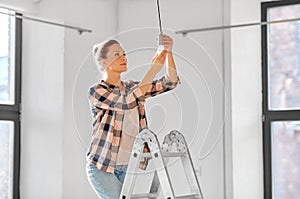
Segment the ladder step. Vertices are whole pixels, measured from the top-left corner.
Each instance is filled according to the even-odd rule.
[[[162,156],[165,157],[180,157],[186,154],[186,152],[162,152]],[[142,153],[141,156],[142,157],[150,158],[152,157],[150,153]]]
[[[140,194],[132,194],[130,198],[130,199],[134,199],[147,198],[157,198],[159,195],[156,193],[142,193]]]
[[[186,154],[186,152],[163,152],[162,155],[164,157],[178,157],[182,156]]]
[[[159,195],[156,193],[143,193],[139,194],[132,194],[130,198],[131,199],[149,198],[157,198]],[[191,194],[193,195],[186,195],[180,196],[176,196],[175,199],[202,199],[200,195],[196,194]]]
[[[180,196],[176,196],[175,199],[202,199],[202,197],[198,194],[194,194],[190,195],[186,195]]]

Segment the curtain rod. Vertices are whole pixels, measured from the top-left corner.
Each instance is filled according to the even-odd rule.
[[[234,25],[219,26],[215,27],[211,27],[196,29],[190,29],[177,31],[174,33],[178,34],[182,34],[184,36],[188,34],[189,33],[195,32],[208,31],[217,30],[226,29],[237,28],[241,27],[254,26],[258,25],[261,26],[270,24],[281,23],[287,22],[298,21],[300,20],[300,18],[294,18],[290,19],[278,20],[270,21],[258,22],[254,23],[250,23]]]
[[[45,20],[32,17],[25,16],[21,15],[11,14],[13,13],[7,13],[0,11],[0,14],[3,14],[11,16],[22,19],[30,20],[34,21],[48,24],[62,27],[72,29],[77,30],[80,35],[85,32],[91,33],[93,31],[88,29],[73,26],[57,23]],[[9,10],[13,11],[14,10],[8,9]],[[5,9],[7,9],[6,7]]]

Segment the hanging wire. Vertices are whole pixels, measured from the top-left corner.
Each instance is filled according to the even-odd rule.
[[[93,31],[91,30],[82,28],[68,25],[57,23],[45,20],[32,17],[25,16],[11,13],[8,13],[0,11],[0,14],[3,14],[18,18],[23,19],[34,21],[47,24],[58,26],[71,29],[77,30],[80,35],[84,32],[86,32],[90,33]],[[9,10],[13,11],[14,10],[8,9]],[[3,8],[6,9],[8,8]]]
[[[156,1],[157,5],[158,14],[159,22],[160,34],[162,35],[163,34],[162,29],[162,25],[161,18],[160,9],[159,0]]]

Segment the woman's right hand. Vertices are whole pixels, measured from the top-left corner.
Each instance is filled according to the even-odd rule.
[[[156,54],[155,56],[152,60],[152,64],[151,66],[159,70],[163,67],[166,57],[167,53],[167,50],[163,50],[160,54]]]
[[[139,86],[142,91],[143,94],[145,94],[153,81],[153,80],[158,72],[160,71],[164,64],[166,58],[167,52],[168,51],[164,50],[159,54],[157,55],[152,59],[152,63],[150,68],[147,73],[143,79],[140,83]]]

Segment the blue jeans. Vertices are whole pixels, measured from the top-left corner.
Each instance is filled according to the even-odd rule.
[[[98,169],[95,165],[91,163],[87,163],[86,167],[86,171],[89,182],[100,199],[119,199],[119,198],[124,180],[126,173],[127,169],[127,165],[116,165],[115,168],[114,174],[102,171]]]

